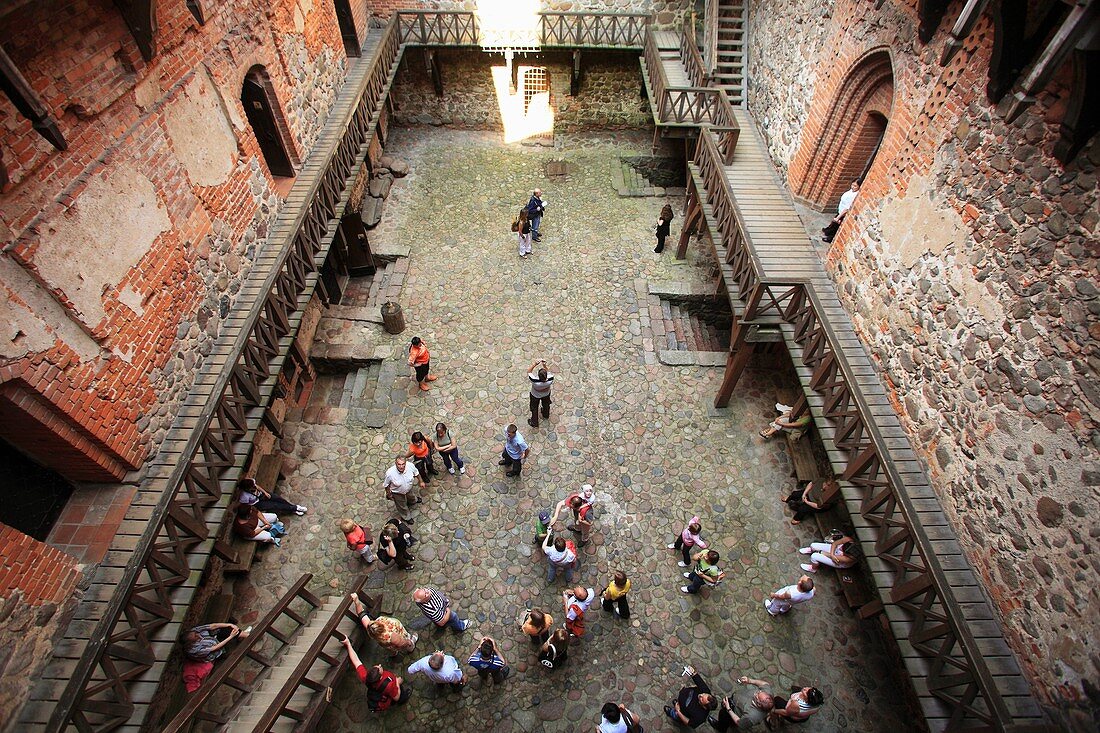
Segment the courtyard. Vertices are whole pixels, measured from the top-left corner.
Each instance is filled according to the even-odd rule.
[[[437,693],[424,679],[406,679],[414,693],[409,705],[375,716],[355,675],[346,675],[319,729],[327,731],[591,731],[605,701],[624,702],[650,730],[672,730],[661,710],[687,681],[679,675],[685,663],[694,665],[719,695],[739,693],[738,675],[770,680],[778,692],[809,683],[822,688],[827,701],[807,730],[909,730],[911,726],[888,654],[870,622],[860,622],[835,592],[835,577],[822,572],[814,600],[785,617],[771,618],[761,605],[768,593],[800,577],[798,547],[813,539],[813,522],[793,528],[779,500],[793,484],[780,441],[764,442],[756,433],[773,414],[778,388],[791,387],[782,356],[750,368],[726,410],[710,407],[722,373],[719,367],[661,365],[645,294],[652,283],[713,284],[716,266],[703,246],[693,243],[686,262],[653,253],[652,224],[666,201],[676,210],[671,245],[678,236],[683,197],[620,198],[611,181],[621,156],[650,154],[649,134],[559,135],[554,148],[500,144],[495,134],[417,128],[393,130],[386,151],[410,163],[412,174],[396,183],[372,242],[408,246],[410,255],[400,302],[409,328],[399,336],[371,333],[375,344],[393,347],[397,376],[374,387],[389,394],[390,417],[380,430],[355,420],[316,419],[317,411],[284,426],[285,496],[311,508],[307,517],[288,519],[289,537],[237,584],[238,618],[255,617],[305,571],[314,573],[314,591],[339,595],[364,568],[348,551],[334,522],[345,515],[379,529],[393,509],[382,490],[382,476],[415,429],[429,434],[437,421],[447,423],[467,464],[467,475],[433,477],[415,522],[417,567],[409,573],[370,565],[369,593],[383,593],[383,608],[421,636],[415,652],[391,661],[369,642],[362,656],[402,675],[408,664],[438,648],[464,662],[482,635],[494,636],[514,673],[498,690],[474,679],[462,694]],[[534,518],[585,483],[594,484],[599,505],[592,543],[583,550],[576,582],[599,592],[616,569],[632,578],[630,621],[591,607],[587,635],[572,647],[565,668],[546,674],[516,624],[525,607],[543,608],[561,620],[561,580],[548,588],[543,557],[531,541]],[[728,574],[723,584],[698,596],[683,595],[678,556],[664,547],[695,513]],[[409,594],[425,583],[442,589],[474,627],[460,637],[427,629]],[[543,241],[521,260],[508,224],[536,186],[548,202]],[[527,426],[527,366],[541,357],[556,375],[552,416],[537,429]],[[517,480],[497,465],[505,427],[515,422],[531,447],[530,460]],[[436,383],[420,394],[401,360],[414,334],[430,346]],[[568,174],[546,176],[549,161],[565,161]]]

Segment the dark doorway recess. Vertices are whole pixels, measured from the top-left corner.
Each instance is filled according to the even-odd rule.
[[[71,495],[73,487],[57,473],[30,460],[4,440],[0,440],[0,512],[0,521],[39,541],[45,541],[49,532]]]
[[[349,0],[334,0],[336,15],[341,33],[346,56],[350,58],[361,56],[361,49],[352,10]]]
[[[255,69],[245,77],[242,89],[241,100],[249,123],[253,130],[270,173],[274,176],[291,177],[295,176],[292,162],[278,125],[277,103],[273,101],[273,94],[269,83],[261,70]]]

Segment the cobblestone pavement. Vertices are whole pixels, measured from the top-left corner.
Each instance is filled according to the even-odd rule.
[[[444,474],[431,482],[416,523],[419,562],[413,572],[373,570],[367,587],[384,590],[384,607],[423,634],[416,651],[386,666],[399,669],[439,646],[464,661],[482,633],[493,634],[516,673],[497,691],[473,681],[463,695],[438,693],[416,679],[412,703],[383,715],[369,714],[363,689],[346,677],[319,729],[327,731],[590,731],[603,701],[625,701],[651,730],[672,730],[661,709],[680,689],[682,665],[693,663],[721,694],[733,691],[740,673],[772,680],[780,689],[809,682],[823,688],[828,703],[805,730],[907,731],[883,647],[834,593],[835,578],[823,573],[816,599],[785,618],[772,619],[761,606],[766,593],[799,577],[797,546],[811,539],[809,527],[791,527],[778,500],[790,481],[781,443],[765,443],[755,434],[771,415],[782,370],[761,368],[748,372],[727,411],[708,410],[722,373],[717,368],[658,365],[636,292],[639,281],[712,282],[714,266],[694,244],[686,264],[653,252],[652,227],[663,198],[618,198],[610,182],[620,154],[648,154],[648,136],[559,137],[557,149],[501,145],[489,134],[436,130],[394,130],[388,151],[411,162],[413,174],[397,183],[375,240],[406,244],[413,251],[401,301],[409,327],[400,337],[373,336],[401,351],[414,334],[427,340],[438,379],[428,394],[415,391],[402,364],[391,389],[391,418],[381,430],[354,424],[287,423],[283,446],[289,459],[285,495],[312,508],[307,518],[288,518],[289,535],[281,549],[269,549],[238,595],[256,613],[304,571],[315,573],[314,588],[338,593],[358,570],[333,522],[345,515],[380,526],[390,507],[381,490],[382,475],[413,429],[427,432],[442,420],[456,433],[470,473],[457,479]],[[632,619],[627,622],[592,607],[587,637],[573,647],[566,668],[544,675],[515,622],[525,605],[546,608],[561,621],[560,580],[550,588],[530,530],[535,515],[587,481],[595,485],[600,504],[593,542],[584,551],[579,581],[599,591],[618,567],[632,577]],[[664,549],[685,519],[697,513],[729,572],[723,586],[694,597],[684,595],[676,555]],[[427,634],[409,595],[415,586],[427,582],[443,589],[477,626],[462,636]],[[542,242],[522,261],[508,224],[533,187],[540,186],[549,202]],[[545,357],[557,374],[552,418],[536,430],[527,426],[526,366]],[[531,458],[520,479],[506,478],[498,464],[503,426],[515,421],[531,445]],[[544,177],[543,164],[561,158],[575,167],[566,177]]]

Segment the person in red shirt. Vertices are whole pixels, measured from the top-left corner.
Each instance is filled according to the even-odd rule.
[[[348,659],[349,663],[355,671],[360,681],[366,685],[368,692],[368,703],[372,712],[382,712],[394,705],[406,704],[410,696],[410,690],[403,685],[403,679],[384,669],[379,663],[368,670],[360,660],[348,637],[338,632],[340,641],[348,652]]]
[[[580,492],[572,494],[558,504],[555,510],[555,518],[563,509],[567,508],[572,512],[574,523],[566,527],[571,531],[580,535],[577,547],[583,547],[588,544],[592,527],[590,514],[595,502],[594,487],[589,484],[584,484]]]
[[[337,521],[338,526],[345,536],[348,548],[354,552],[368,564],[375,562],[376,558],[372,547],[373,541],[370,525],[362,526],[348,518],[343,518]]]
[[[430,354],[427,347],[419,337],[412,337],[410,345],[408,363],[414,370],[415,379],[422,391],[428,391],[430,387],[427,382],[435,381],[437,377],[429,374],[430,368]]]

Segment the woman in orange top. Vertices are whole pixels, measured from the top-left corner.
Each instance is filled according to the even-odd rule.
[[[424,436],[422,432],[416,430],[411,436],[406,460],[412,460],[417,470],[423,479],[425,484],[430,483],[430,475],[438,475],[432,457],[432,453],[435,447],[432,441]]]
[[[415,378],[421,390],[426,391],[431,387],[425,382],[436,381],[436,376],[429,374],[430,366],[430,354],[427,347],[419,337],[413,337],[410,344],[408,363],[414,370]]]

